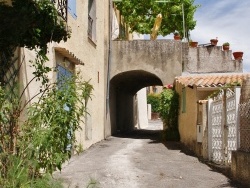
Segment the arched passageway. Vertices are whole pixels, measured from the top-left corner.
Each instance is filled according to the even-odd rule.
[[[154,74],[141,70],[134,70],[132,71],[124,72],[117,75],[112,78],[110,82],[110,110],[111,130],[111,134],[115,134],[118,131],[124,132],[128,131],[133,130],[135,123],[135,112],[134,108],[135,102],[135,94],[141,89],[148,86],[155,85],[163,85],[162,81]]]

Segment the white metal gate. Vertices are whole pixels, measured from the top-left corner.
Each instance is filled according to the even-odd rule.
[[[239,98],[240,88],[235,88],[235,92],[230,89],[221,90],[219,94],[213,99],[210,105],[211,113],[211,122],[209,126],[211,126],[211,137],[210,135],[211,141],[211,160],[216,163],[221,164],[231,164],[231,154],[233,150],[237,150],[238,144],[237,146],[238,140],[237,142],[238,136],[238,121],[237,121]]]
[[[237,150],[237,114],[236,101],[236,97],[235,92],[229,89],[227,89],[226,94],[226,132],[225,136],[227,136],[227,140],[226,157],[227,163],[231,163],[231,155],[232,151]]]
[[[211,115],[212,121],[212,133],[212,161],[216,163],[222,163],[223,161],[223,129],[222,131],[223,123],[223,100],[224,92],[222,89],[219,94],[216,96],[211,104],[211,109],[212,111]]]

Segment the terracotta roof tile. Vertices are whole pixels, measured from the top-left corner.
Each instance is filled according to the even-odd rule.
[[[250,73],[220,73],[214,74],[216,73],[212,74],[193,74],[177,77],[176,76],[175,82],[180,83],[186,86],[208,87],[220,87],[226,85],[226,84],[235,83],[235,82],[241,84],[243,80],[250,76]]]

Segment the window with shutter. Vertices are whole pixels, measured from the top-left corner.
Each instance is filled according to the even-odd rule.
[[[89,3],[88,6],[88,37],[94,42],[96,42],[96,0],[89,0],[88,3]]]

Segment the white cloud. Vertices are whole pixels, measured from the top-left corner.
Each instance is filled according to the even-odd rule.
[[[249,32],[250,34],[250,13],[249,9],[250,5],[250,1],[226,0],[211,0],[207,1],[201,0],[196,0],[195,3],[198,4],[202,4],[195,14],[195,18],[197,22],[196,28],[191,32],[191,36],[192,40],[197,40],[200,44],[205,43],[209,43],[211,38],[218,37],[218,45],[221,45],[225,42],[229,42],[232,51],[244,51],[243,62],[244,68],[244,72],[250,72],[250,50],[248,45],[248,41],[250,44]]]

